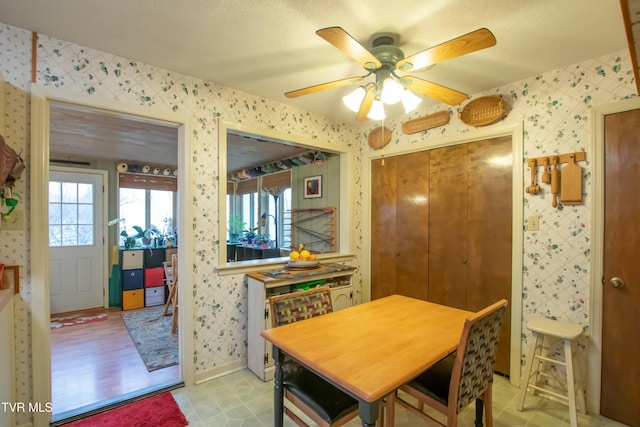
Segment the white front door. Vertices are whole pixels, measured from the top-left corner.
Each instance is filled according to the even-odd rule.
[[[60,313],[104,306],[104,292],[105,286],[104,249],[103,172],[78,169],[72,170],[52,170],[49,177],[49,241],[50,263],[49,273],[51,314]]]

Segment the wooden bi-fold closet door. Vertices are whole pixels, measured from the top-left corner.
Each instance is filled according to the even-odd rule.
[[[479,310],[502,298],[510,301],[511,289],[512,207],[512,154],[511,137],[501,137],[386,158],[384,167],[378,159],[372,162],[371,294],[373,299],[396,293],[473,311]],[[496,368],[500,373],[509,374],[510,342],[510,316],[505,316]]]
[[[428,280],[428,228],[429,224],[428,189],[425,178],[429,170],[429,151],[423,151],[414,153],[385,158],[383,166],[382,160],[377,159],[372,162],[372,205],[377,208],[372,209],[371,242],[371,275],[372,279],[371,298],[376,299],[396,293],[424,300],[428,299],[426,284]]]

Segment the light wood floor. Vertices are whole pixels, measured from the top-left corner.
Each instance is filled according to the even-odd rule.
[[[72,413],[82,412],[129,398],[143,391],[148,392],[154,388],[163,388],[168,385],[181,382],[179,365],[148,372],[125,326],[119,309],[109,309],[107,320],[80,325],[69,326],[51,330],[51,357],[53,420],[65,418]]]

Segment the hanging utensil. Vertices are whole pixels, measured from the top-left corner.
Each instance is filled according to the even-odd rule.
[[[573,205],[582,203],[582,175],[583,171],[582,168],[575,163],[575,154],[570,154],[568,165],[564,167],[561,172],[561,200],[563,204]]]
[[[552,204],[553,207],[557,207],[557,197],[559,189],[560,179],[559,160],[557,156],[554,156],[552,162],[551,182]]]
[[[528,164],[531,169],[531,185],[526,188],[526,192],[530,194],[536,194],[540,192],[540,188],[541,187],[536,184],[536,176],[537,160],[534,158],[528,160]]]
[[[551,180],[551,175],[549,171],[549,158],[545,157],[543,161],[543,171],[544,171],[542,175],[541,180],[543,183],[550,184]]]

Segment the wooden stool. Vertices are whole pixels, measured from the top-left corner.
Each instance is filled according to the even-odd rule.
[[[542,318],[530,320],[527,324],[527,328],[533,332],[536,338],[532,343],[530,349],[530,356],[524,373],[521,382],[517,405],[517,410],[522,412],[528,388],[553,396],[569,403],[570,423],[571,427],[577,427],[576,400],[572,350],[572,342],[582,336],[583,330],[581,326],[569,322]],[[566,367],[567,396],[558,393],[538,385],[539,366],[540,362],[544,362]],[[564,346],[564,361],[549,358],[542,355],[544,336],[562,339]],[[580,392],[581,413],[584,408],[584,395]],[[535,360],[535,369],[532,368]]]

